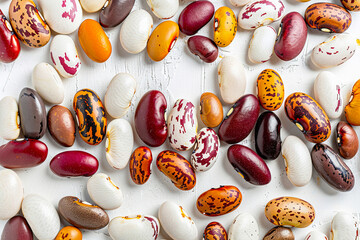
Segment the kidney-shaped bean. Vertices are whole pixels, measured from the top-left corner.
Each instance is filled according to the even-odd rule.
[[[122,23],[129,14],[134,6],[135,0],[109,0],[105,5],[101,11],[100,13],[99,20],[100,24],[105,28],[114,27]]]
[[[6,17],[0,9],[0,62],[10,63],[16,60],[20,52],[21,47],[18,39],[15,35],[9,21],[6,18]]]
[[[98,170],[99,164],[98,160],[92,155],[86,152],[80,151],[68,151],[57,154],[51,161],[50,164],[50,169],[57,175],[63,177],[89,176],[91,176]]]
[[[44,103],[42,99],[36,91],[32,89],[28,88],[24,88],[20,93],[19,98],[19,108],[21,128],[24,135],[24,137],[34,139],[39,139],[45,135],[47,124],[46,111]]]
[[[56,240],[82,240],[82,234],[80,230],[79,229],[72,226],[67,226],[63,228],[59,231],[59,232],[55,239]]]
[[[233,11],[229,8],[225,6],[218,8],[214,15],[214,40],[216,44],[220,47],[225,47],[229,45],[234,39],[236,35],[237,29],[237,20],[235,15]]]
[[[275,29],[271,26],[267,25],[266,26],[262,26],[257,28],[253,33],[253,35],[249,44],[248,54],[249,60],[253,63],[258,63],[256,64],[267,62],[271,57],[274,51],[274,47],[277,36]]]
[[[19,109],[17,101],[14,97],[10,96],[5,96],[7,97],[3,97],[0,101],[0,123],[1,121],[0,128],[0,137],[4,138],[6,140],[11,140],[16,139],[19,137],[20,133],[20,128],[21,128],[20,124]]]
[[[38,140],[30,139],[19,139],[8,142],[0,147],[0,165],[6,168],[14,169],[19,168],[28,168],[37,166],[45,161],[48,154],[48,149],[45,143]]]
[[[326,113],[316,101],[308,95],[304,93],[299,92],[295,92],[288,96],[288,97],[285,101],[285,112],[290,121],[294,123],[305,136],[308,141],[316,143],[321,143],[328,139],[331,133],[331,127],[329,119]]]
[[[195,172],[191,165],[184,157],[179,154],[175,152],[169,151],[163,151],[158,155],[157,160],[157,166],[160,171],[172,181],[172,182],[178,189],[186,191],[194,188],[196,183],[196,177]]]
[[[346,9],[350,11],[352,11],[359,12],[360,10],[360,1],[358,0],[341,0],[341,2]]]
[[[207,216],[211,216],[211,217],[223,215],[231,212],[235,210],[241,203],[242,199],[242,195],[240,191],[237,187],[233,186],[222,186],[218,188],[213,188],[203,193],[198,197],[197,202],[197,208],[199,212]]]
[[[240,98],[232,107],[227,114],[224,120],[221,124],[219,128],[218,133],[220,140],[224,141],[230,144],[239,142],[246,138],[250,133],[254,127],[260,111],[260,105],[258,100],[253,94],[248,94]]]
[[[324,32],[331,33],[341,33],[345,31],[349,28],[352,21],[351,14],[347,10],[340,6],[332,3],[319,2],[321,3],[316,3],[312,4],[306,9],[305,14],[305,20],[309,27],[312,28],[317,29]]]
[[[257,185],[264,185],[268,184],[271,180],[271,174],[269,169],[264,160],[259,157],[254,151],[247,147],[242,145],[232,145],[227,152],[227,156],[229,161],[236,171],[247,181],[252,184]]]
[[[142,146],[135,149],[130,158],[129,165],[130,175],[134,183],[137,184],[141,185],[146,183],[150,177],[151,173],[151,166],[153,159],[151,150],[147,147]]]
[[[32,231],[25,218],[21,216],[16,216],[12,218],[5,224],[1,237],[1,240],[33,240],[33,235]]]
[[[214,94],[209,92],[206,92],[201,95],[200,100],[200,116],[203,123],[208,127],[212,128],[216,127],[222,122],[223,118],[223,110],[222,105],[218,97]]]
[[[151,90],[144,95],[141,99],[136,109],[134,120],[135,124],[135,128],[141,140],[146,144],[152,147],[157,147],[162,145],[165,141],[167,137],[167,126],[165,117],[165,113],[167,108],[167,102],[165,96],[159,91],[155,90]]]
[[[280,108],[283,103],[284,99],[284,84],[281,77],[279,73],[272,69],[264,69],[259,75],[257,81],[257,86],[258,98],[260,103],[263,108],[267,110],[274,111]],[[257,29],[256,31],[260,28]]]
[[[210,222],[206,227],[203,234],[203,240],[227,240],[228,238],[228,236],[225,228],[218,222]]]
[[[345,115],[347,122],[351,124],[352,125],[359,126],[360,124],[360,114],[358,114],[360,110],[360,80],[358,80],[354,85],[352,89],[352,91],[350,101],[346,106],[345,109]]]
[[[180,31],[187,35],[193,35],[195,34],[204,26],[210,21],[214,14],[214,9],[215,11],[214,5],[209,1],[196,1],[191,3],[187,6],[185,8],[181,13],[179,17],[178,23],[179,25]]]
[[[280,136],[281,122],[275,113],[268,111],[261,114],[258,119],[255,128],[255,143],[256,151],[262,159],[267,159],[272,160],[276,159],[280,153],[281,149],[281,138]]]
[[[358,151],[359,147],[359,142],[358,137],[356,132],[351,125],[347,123],[344,121],[340,121],[337,126],[337,145],[341,156],[346,159],[350,159],[354,157]]]
[[[311,154],[313,165],[315,169],[319,174],[329,185],[338,190],[344,192],[349,191],[353,189],[355,183],[355,179],[353,174],[349,167],[345,164],[338,154],[336,154],[332,148],[324,144],[316,144],[313,148]]]
[[[330,238],[332,240],[340,240],[357,239],[359,234],[357,217],[356,219],[351,213],[345,212],[338,212],[334,217],[331,223],[331,227]]]
[[[199,56],[199,58],[205,62],[209,63],[213,62],[217,59],[218,55],[218,48],[214,41],[204,36],[194,36],[189,38],[187,44],[190,51],[194,54],[198,56]]]
[[[58,204],[58,209],[61,216],[68,222],[76,227],[83,229],[95,230],[100,229],[106,226],[109,222],[109,218],[106,212],[98,206],[87,203],[80,200],[78,197],[68,196],[61,199]]]
[[[303,17],[297,12],[291,12],[284,16],[281,22],[280,27],[280,31],[275,44],[274,51],[279,58],[285,61],[291,60],[298,56],[301,52],[306,42],[307,36],[307,27]]]
[[[283,227],[279,226],[274,228],[273,228],[267,232],[268,233],[264,236],[263,240],[295,240],[295,237],[291,229],[292,228]],[[307,238],[306,240],[308,240]]]

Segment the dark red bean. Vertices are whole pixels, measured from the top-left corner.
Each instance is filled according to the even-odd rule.
[[[187,43],[188,45],[189,50],[194,54],[198,56],[199,56],[199,58],[205,62],[209,63],[213,62],[217,59],[218,55],[218,48],[214,41],[206,37],[202,36],[194,36],[189,38]]]

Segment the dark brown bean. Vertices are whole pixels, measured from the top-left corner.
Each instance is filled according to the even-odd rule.
[[[134,6],[135,0],[108,0],[106,4],[105,2],[105,6],[101,11],[99,17],[99,21],[102,26],[106,28],[114,27],[122,23],[129,14]]]
[[[346,159],[350,159],[354,157],[358,151],[359,146],[359,142],[358,137],[355,131],[350,124],[347,123],[343,121],[340,121],[337,126],[337,142],[339,151],[341,156]]]
[[[57,142],[61,145],[67,147],[69,147],[73,145],[75,140],[75,131],[76,133],[75,123],[72,115],[70,111],[70,110],[65,107],[58,105],[56,105],[51,108],[48,113],[48,128],[51,135],[54,139]]]
[[[194,36],[189,38],[187,44],[190,51],[194,54],[198,56],[199,56],[199,58],[205,62],[209,63],[213,62],[217,59],[218,55],[218,48],[214,41],[209,38],[202,36]]]
[[[291,229],[286,227],[284,227],[278,226],[280,227],[275,227],[270,230],[264,237],[263,240],[295,240],[295,237]]]

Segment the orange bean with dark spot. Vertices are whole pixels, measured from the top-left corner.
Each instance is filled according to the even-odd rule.
[[[141,185],[147,182],[150,177],[151,173],[151,164],[153,159],[151,150],[147,147],[143,146],[136,149],[135,149],[130,158],[129,165],[130,175],[132,179],[135,184]]]

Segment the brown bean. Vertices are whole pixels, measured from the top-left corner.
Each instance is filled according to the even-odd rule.
[[[70,111],[70,110],[65,107],[59,105],[55,105],[49,110],[48,115],[48,128],[51,135],[54,139],[57,142],[61,145],[67,147],[69,147],[73,145],[75,140],[75,132],[76,132],[74,119]]]

